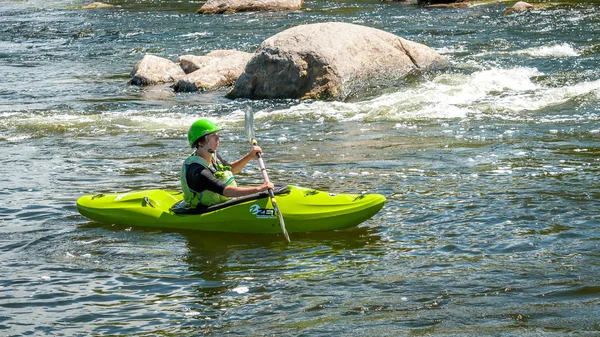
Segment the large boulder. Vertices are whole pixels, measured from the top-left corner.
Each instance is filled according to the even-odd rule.
[[[243,71],[254,54],[233,50],[216,50],[203,56],[185,55],[179,57],[180,67],[188,74],[178,81],[174,87],[176,91],[191,91],[215,89],[221,87],[232,86]]]
[[[507,15],[513,12],[518,12],[527,11],[535,9],[535,8],[532,4],[522,1],[518,1],[520,2],[515,3],[512,7],[505,10],[503,14]]]
[[[469,2],[465,1],[458,1],[460,2],[444,3],[437,3],[429,5],[424,6],[430,8],[467,8],[472,6],[473,5]]]
[[[207,0],[205,4],[201,8],[197,10],[197,13],[202,14],[217,14],[250,11],[283,10],[297,10],[302,8],[303,0]]]
[[[457,2],[459,0],[417,0],[417,3],[420,5],[426,5],[424,6],[439,4],[448,4]]]
[[[366,91],[397,84],[410,74],[418,75],[423,71],[445,67],[447,63],[443,57],[428,47],[377,29],[346,23],[318,23],[294,27],[273,36],[262,43],[233,88],[227,95],[232,98],[270,99],[275,98],[303,98],[345,100],[351,97],[359,96]]]
[[[134,85],[153,85],[163,83],[169,83],[177,81],[186,75],[185,73],[179,65],[167,59],[151,55],[145,55],[141,60],[136,63],[130,74],[131,79],[130,83]]]
[[[84,9],[89,9],[106,8],[110,8],[119,7],[121,6],[117,6],[101,2],[94,2],[92,3],[91,3],[82,7]]]

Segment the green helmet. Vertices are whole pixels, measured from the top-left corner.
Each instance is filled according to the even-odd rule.
[[[202,137],[211,133],[221,130],[221,128],[217,127],[213,122],[207,119],[199,119],[192,124],[188,131],[188,140],[191,147],[193,147],[196,142]]]

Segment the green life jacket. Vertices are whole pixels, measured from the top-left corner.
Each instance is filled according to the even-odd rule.
[[[215,177],[225,184],[225,186],[237,186],[235,179],[231,170],[231,167],[223,165],[213,153],[214,166],[210,164],[204,159],[193,154],[185,160],[182,167],[181,178],[181,184],[184,195],[184,199],[188,207],[195,208],[200,204],[210,206],[224,202],[230,199],[229,198],[214,192],[207,190],[200,192],[192,190],[187,183],[187,172],[190,165],[194,163],[199,164],[212,172]]]

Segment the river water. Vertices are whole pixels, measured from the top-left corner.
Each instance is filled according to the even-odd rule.
[[[200,335],[289,336],[598,336],[600,332],[600,166],[600,5],[596,2],[582,2],[506,16],[502,13],[510,4],[481,5],[466,9],[428,9],[393,2],[307,1],[303,11],[201,16],[194,14],[201,2],[121,1],[117,9],[81,10],[82,1],[1,1],[0,11],[0,336],[196,336]],[[74,201],[83,194],[178,187],[180,164],[188,153],[185,136],[188,125],[199,117],[209,117],[225,127],[221,153],[232,160],[248,151],[243,124],[244,110],[254,110],[256,130],[272,180],[337,192],[375,192],[389,198],[381,212],[355,229],[341,232],[293,234],[288,245],[281,235],[232,235],[121,227],[90,222],[78,214]],[[146,52],[175,60],[181,54],[203,54],[216,49],[234,49],[252,52],[264,39],[297,24],[340,20],[378,28],[431,47],[449,59],[452,68],[351,102],[249,101],[224,99],[225,91],[176,94],[166,86],[143,88],[127,86],[128,73]],[[260,174],[254,161],[238,176],[241,183],[260,184]]]

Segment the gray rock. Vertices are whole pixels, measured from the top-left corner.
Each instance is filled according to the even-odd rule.
[[[449,4],[459,1],[457,0],[417,0],[418,4],[421,5],[427,6],[432,5]]]
[[[106,8],[110,8],[119,7],[121,6],[117,6],[101,2],[94,2],[92,3],[91,3],[82,7],[84,9],[89,9]]]
[[[131,79],[130,83],[134,85],[153,85],[163,83],[169,83],[177,81],[186,75],[179,65],[167,59],[151,55],[145,55],[141,60],[136,63],[130,74]]]
[[[388,87],[402,81],[408,75],[418,75],[423,71],[445,67],[447,63],[443,57],[428,47],[380,30],[363,26],[345,23],[319,23],[294,27],[273,36],[262,43],[233,88],[227,95],[232,98],[270,99],[275,98],[305,98],[343,100],[360,95],[362,91],[380,87]]]
[[[176,91],[184,91],[188,92],[192,91],[216,89],[215,88],[232,86],[243,71],[254,54],[233,50],[217,50],[203,56],[185,55],[178,57],[182,68],[187,74],[173,86]]]
[[[284,10],[297,10],[302,8],[303,0],[207,0],[206,3],[196,12],[202,14],[217,14],[250,11]]]
[[[469,2],[465,1],[458,1],[460,2],[444,3],[439,3],[428,5],[424,7],[431,8],[467,8],[472,6],[473,5]]]
[[[535,9],[535,8],[532,4],[522,1],[518,1],[520,2],[515,3],[512,7],[505,10],[504,14],[507,15],[513,12],[526,11],[527,11]]]
[[[187,74],[191,73],[206,66],[207,64],[216,63],[220,61],[224,61],[228,63],[235,63],[240,61],[244,61],[244,66],[254,54],[233,50],[215,50],[213,51],[201,56],[191,55],[183,55],[179,57],[179,62],[181,67],[184,71]]]

